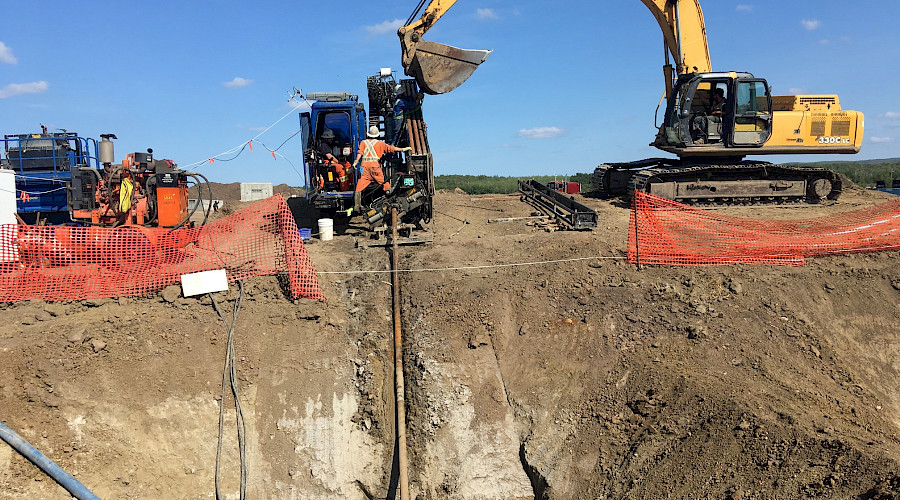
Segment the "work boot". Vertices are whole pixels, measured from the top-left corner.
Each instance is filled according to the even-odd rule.
[[[355,191],[354,194],[354,211],[359,214],[362,213],[361,198],[361,192],[359,191]]]

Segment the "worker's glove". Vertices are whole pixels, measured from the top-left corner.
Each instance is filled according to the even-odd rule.
[[[359,163],[358,161],[354,161],[354,163],[352,165],[353,168],[356,168],[357,167]]]
[[[404,150],[402,151],[412,151],[412,147],[406,147],[402,149]]]

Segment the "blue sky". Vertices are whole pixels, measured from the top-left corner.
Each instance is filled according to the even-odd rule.
[[[294,86],[306,91],[350,91],[365,99],[365,78],[386,66],[401,74],[397,27],[415,7],[416,0],[297,2],[211,0],[138,2],[90,0],[86,2],[6,2],[0,26],[0,113],[4,134],[39,131],[39,123],[98,138],[101,133],[116,133],[116,156],[153,147],[157,158],[169,158],[186,167],[246,142],[277,121],[258,139],[275,148],[300,128],[286,99]],[[637,0],[522,2],[460,0],[424,38],[465,48],[494,49],[494,53],[463,86],[448,94],[427,97],[423,106],[437,174],[533,175],[590,172],[599,163],[666,155],[648,145],[655,133],[654,110],[663,90],[661,32],[647,9]],[[749,71],[768,80],[776,93],[837,93],[844,108],[866,113],[866,139],[859,155],[770,157],[770,161],[844,160],[900,157],[900,35],[895,24],[900,14],[899,1],[776,0],[702,1],[714,70]],[[302,178],[283,157],[276,160],[258,147],[229,162],[220,161],[194,168],[218,182],[265,181],[302,185]],[[295,136],[278,151],[301,169],[299,141]]]

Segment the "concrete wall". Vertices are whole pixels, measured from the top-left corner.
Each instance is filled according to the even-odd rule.
[[[273,196],[273,187],[272,183],[241,183],[241,201],[254,201],[264,199]]]

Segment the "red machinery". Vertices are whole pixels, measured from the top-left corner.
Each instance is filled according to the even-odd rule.
[[[551,181],[547,183],[547,187],[555,191],[566,194],[575,194],[580,193],[580,183],[576,182],[560,181]]]
[[[145,153],[129,153],[120,165],[112,165],[112,134],[104,134],[100,143],[100,156],[103,167],[100,171],[92,168],[84,168],[73,175],[69,206],[71,219],[76,222],[115,227],[126,225],[137,226],[181,227],[190,224],[189,218],[192,213],[188,205],[188,180],[192,179],[199,185],[201,179],[206,183],[204,175],[179,170],[174,161],[168,159],[154,160],[151,148]]]

